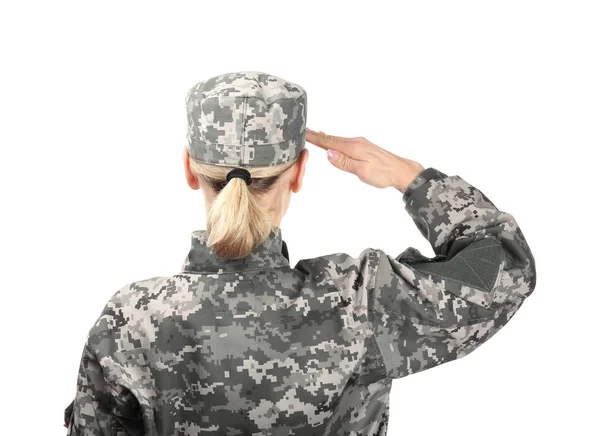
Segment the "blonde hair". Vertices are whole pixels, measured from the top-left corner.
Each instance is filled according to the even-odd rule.
[[[227,166],[204,163],[189,157],[191,172],[198,178],[203,178],[217,194],[207,213],[206,227],[209,235],[207,243],[216,255],[226,258],[234,259],[246,257],[249,253],[269,236],[274,226],[267,211],[263,210],[257,199],[269,191],[282,174],[292,166],[297,160],[282,165],[263,167],[246,167],[251,174],[252,183],[247,186],[245,180],[236,177],[226,182],[227,173],[236,166]]]

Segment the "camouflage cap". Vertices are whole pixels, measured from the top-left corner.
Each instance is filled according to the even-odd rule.
[[[242,71],[219,75],[198,83],[189,90],[186,97],[188,126],[188,149],[191,157],[202,162],[213,164],[244,167],[272,166],[289,162],[296,159],[305,145],[307,106],[306,91],[300,86],[279,77],[264,72]]]

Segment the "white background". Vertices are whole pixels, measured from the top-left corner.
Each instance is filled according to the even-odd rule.
[[[391,151],[465,180],[482,190],[501,210],[514,214],[536,258],[538,278],[535,292],[504,330],[468,357],[393,382],[389,435],[591,434],[597,427],[599,283],[597,273],[598,222],[597,149],[600,144],[600,15],[596,1],[502,1],[366,2],[354,7],[350,3],[230,2],[6,2],[0,8],[1,67],[0,96],[0,135],[2,308],[1,327],[2,434],[63,435],[63,411],[75,394],[77,370],[87,332],[112,294],[131,281],[179,272],[189,247],[191,231],[205,227],[202,192],[190,190],[185,183],[181,156],[186,138],[185,94],[190,86],[213,75],[242,70],[265,71],[302,85],[308,92],[308,127],[341,136],[362,136]],[[356,177],[336,170],[327,160],[324,151],[309,144],[310,156],[303,190],[295,195],[281,228],[293,261],[340,251],[356,255],[369,246],[397,255],[410,245],[433,257],[433,251],[402,207],[401,195],[391,188],[377,189],[362,184]]]

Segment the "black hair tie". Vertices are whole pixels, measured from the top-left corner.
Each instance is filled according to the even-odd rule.
[[[247,185],[250,185],[252,181],[251,175],[249,171],[244,168],[233,168],[227,175],[227,181],[228,183],[231,179],[236,177],[244,179]]]

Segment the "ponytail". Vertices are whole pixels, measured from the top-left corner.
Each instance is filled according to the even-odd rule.
[[[242,258],[247,256],[253,248],[262,242],[269,234],[273,228],[269,215],[261,209],[254,196],[250,194],[249,187],[243,179],[233,177],[218,194],[212,204],[207,215],[208,244],[217,256],[228,258]]]
[[[244,180],[236,177],[226,182],[227,173],[234,167],[228,166],[208,164],[189,157],[190,170],[198,178],[202,177],[215,192],[216,196],[207,212],[206,226],[208,233],[208,244],[217,256],[233,259],[246,257],[252,250],[266,239],[273,229],[273,224],[269,215],[259,204],[257,197],[266,194],[272,187],[282,174],[294,164],[297,160],[276,166],[246,168],[251,173],[252,183],[248,186]]]

